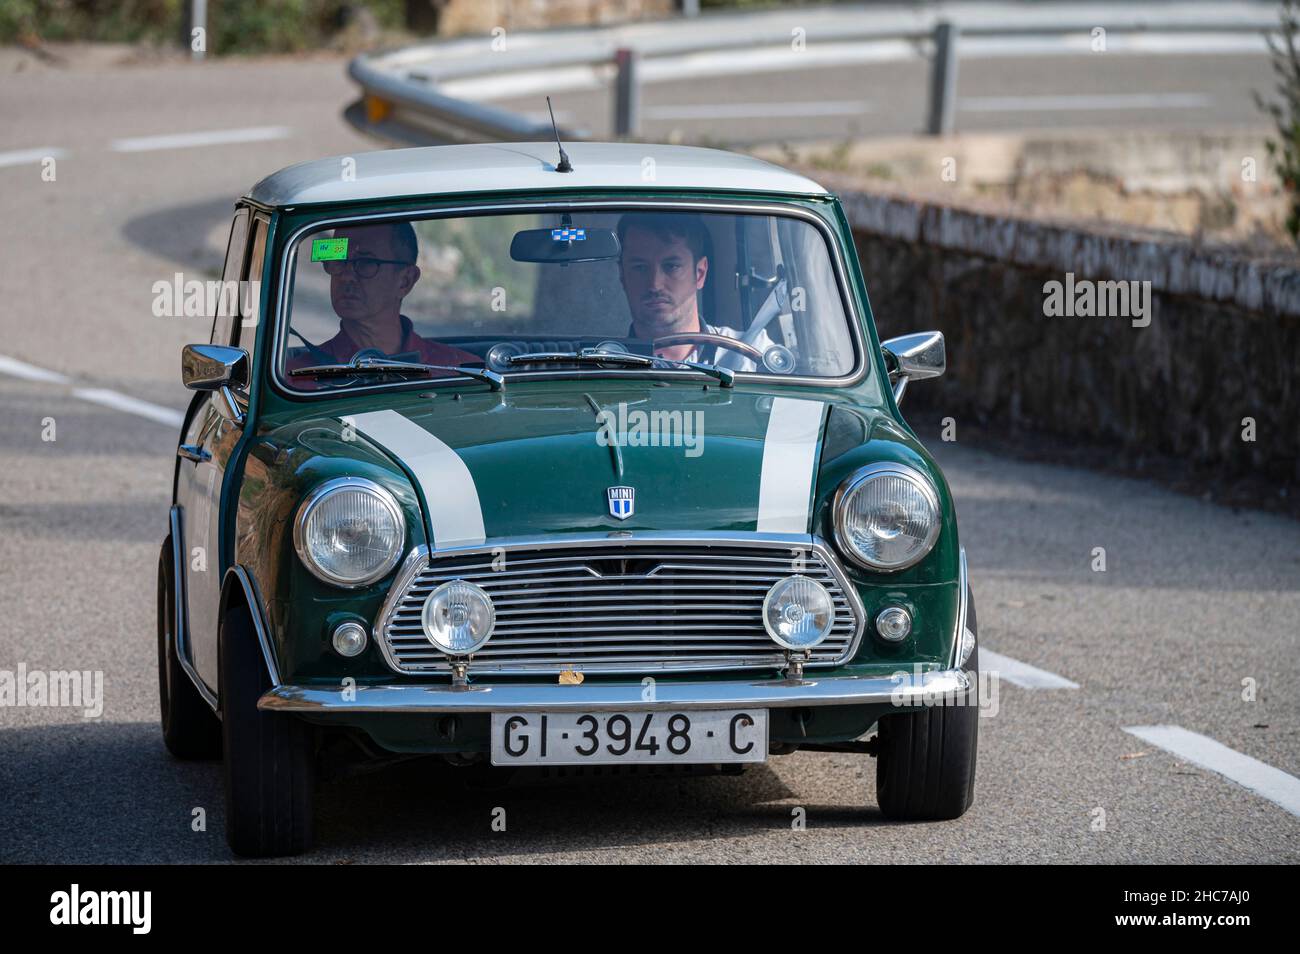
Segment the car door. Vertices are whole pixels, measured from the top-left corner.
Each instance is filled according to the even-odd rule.
[[[235,458],[243,431],[220,392],[199,392],[197,405],[177,452],[179,457],[177,489],[184,563],[184,590],[188,638],[181,648],[203,682],[215,692],[218,683],[217,664],[218,606],[222,581],[230,560],[231,546],[223,537],[222,501],[230,462]],[[260,278],[269,221],[262,215],[241,207],[233,220],[222,279],[224,288],[238,288],[238,294],[227,294],[213,321],[210,343],[243,348],[252,356],[256,327],[256,314],[250,314],[245,300],[256,303],[256,295],[245,292],[248,277]],[[241,415],[249,404],[246,392],[233,390],[234,410]]]

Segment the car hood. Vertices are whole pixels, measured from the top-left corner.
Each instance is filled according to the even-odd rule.
[[[493,393],[440,392],[392,397],[381,408],[340,415],[344,427],[389,456],[407,472],[420,496],[434,547],[476,544],[490,538],[628,530],[809,532],[828,403],[813,397],[677,385],[589,383],[581,388],[510,389]],[[610,488],[631,488],[615,495],[632,503],[610,506]]]

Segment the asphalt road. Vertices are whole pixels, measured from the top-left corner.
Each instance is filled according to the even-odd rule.
[[[976,804],[961,821],[895,826],[875,809],[872,762],[867,757],[798,753],[732,778],[601,779],[574,785],[532,782],[501,788],[478,776],[421,761],[332,784],[321,791],[316,862],[807,861],[1300,862],[1300,807],[1287,807],[1124,731],[1125,727],[1171,725],[1205,736],[1296,779],[1300,768],[1300,525],[1281,517],[1219,507],[1142,482],[994,456],[961,443],[961,409],[953,409],[959,441],[933,447],[954,488],[986,649],[1077,684],[1077,688],[1031,688],[1002,679],[996,713],[982,719]],[[0,862],[225,862],[220,765],[175,763],[164,751],[157,724],[153,575],[165,524],[176,428],[128,409],[105,391],[179,411],[187,398],[178,381],[178,348],[208,335],[204,321],[152,317],[153,282],[215,271],[233,199],[261,176],[297,159],[371,148],[342,122],[339,109],[353,94],[336,60],[77,70],[24,70],[0,82],[0,217],[8,239],[0,265],[0,355],[55,374],[0,366],[0,669],[102,670],[105,707],[97,719],[69,709],[0,707]],[[122,139],[233,129],[262,129],[257,141],[147,150]],[[6,154],[61,149],[54,182],[42,181],[39,161],[4,163]],[[1107,571],[1092,570],[1095,547],[1106,549]],[[507,831],[490,827],[496,807],[506,809]],[[1243,680],[1254,680],[1255,701],[1243,701]],[[807,827],[791,827],[800,808]]]

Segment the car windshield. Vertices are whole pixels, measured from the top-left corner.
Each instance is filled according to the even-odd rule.
[[[852,374],[858,361],[830,248],[820,229],[802,217],[667,209],[574,210],[352,222],[305,233],[292,250],[287,322],[280,335],[279,373],[290,389],[315,391],[462,376],[451,368],[471,367],[503,374],[642,372],[648,367],[700,374],[689,362],[746,374],[833,378]],[[604,363],[598,355],[615,353],[663,360]],[[394,361],[439,367],[394,369]]]

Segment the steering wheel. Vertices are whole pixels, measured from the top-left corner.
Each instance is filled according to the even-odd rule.
[[[763,362],[763,353],[757,348],[743,341],[712,333],[695,332],[669,335],[654,339],[651,344],[652,351],[681,344],[696,343],[713,345],[738,352],[761,366]]]

